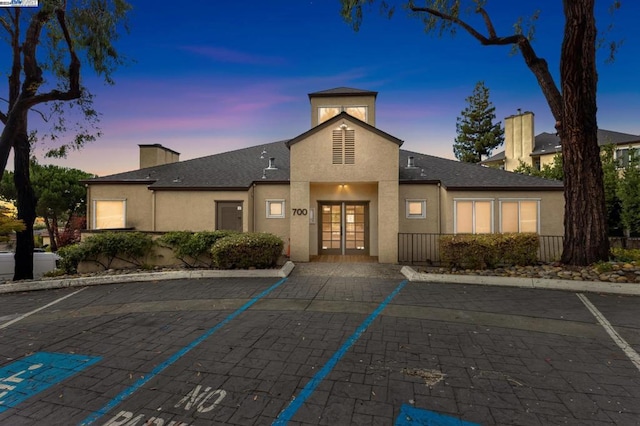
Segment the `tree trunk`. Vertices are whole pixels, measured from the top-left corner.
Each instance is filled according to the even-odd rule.
[[[594,0],[564,0],[564,8],[566,21],[561,60],[561,85],[563,101],[562,121],[557,126],[562,145],[564,180],[565,212],[564,222],[565,232],[562,263],[574,265],[586,265],[609,258],[609,247],[602,167],[597,139],[596,101],[597,81],[595,45],[596,39],[596,29],[594,15]]]
[[[52,252],[57,252],[58,248],[58,239],[59,241],[58,229],[56,225],[57,221],[55,217],[51,218],[45,215],[44,220],[46,226],[50,241],[50,248]]]
[[[17,193],[17,201],[18,219],[21,219],[25,225],[25,230],[17,233],[15,260],[14,281],[33,278],[33,260],[34,240],[33,227],[36,216],[36,198],[30,180],[29,169],[30,171],[30,145],[27,132],[27,112],[25,111],[15,136],[13,144],[14,148],[14,181]]]

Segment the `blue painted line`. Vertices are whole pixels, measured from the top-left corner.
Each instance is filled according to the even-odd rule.
[[[403,404],[399,415],[396,420],[394,426],[480,426],[479,424],[470,422],[463,421],[457,418],[445,415],[435,412],[416,408],[407,404]]]
[[[100,357],[71,354],[39,352],[0,368],[0,413],[16,406],[25,400],[41,392],[75,374],[87,367],[99,361]]]
[[[402,289],[409,281],[405,280],[399,284],[396,288],[365,320],[320,370],[313,377],[306,385],[297,397],[291,401],[287,408],[280,413],[272,425],[286,425],[314,391],[324,378],[328,375],[338,362],[350,348],[361,336],[368,327]]]
[[[262,292],[239,308],[219,323],[205,332],[186,346],[175,353],[165,361],[157,366],[147,375],[143,376],[116,396],[101,408],[90,415],[78,425],[80,426],[89,425],[107,413],[135,392],[154,377],[194,348],[236,317],[248,309],[259,300],[281,285],[288,279],[284,278]]]

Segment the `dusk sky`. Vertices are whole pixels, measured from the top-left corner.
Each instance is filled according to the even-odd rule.
[[[36,153],[42,163],[53,163],[104,175],[138,168],[138,144],[158,143],[181,153],[181,160],[292,138],[310,129],[309,93],[342,86],[377,91],[377,127],[406,142],[402,148],[453,159],[452,143],[456,135],[456,119],[467,105],[466,100],[481,79],[490,90],[498,121],[517,112],[517,108],[535,112],[535,133],[555,131],[551,115],[535,79],[519,54],[510,55],[510,47],[484,47],[461,30],[455,37],[425,35],[421,23],[401,10],[390,20],[379,15],[375,7],[366,16],[358,33],[341,19],[339,0],[214,1],[188,2],[188,6],[154,0],[134,0],[129,34],[123,34],[118,46],[132,62],[115,73],[115,86],[106,86],[94,77],[85,77],[84,83],[97,95],[95,105],[101,116],[102,137],[64,160],[43,160],[41,148]],[[599,29],[615,24],[608,40],[624,40],[613,64],[606,64],[607,49],[599,50],[598,124],[600,128],[640,135],[640,2],[628,0],[612,18],[606,11],[612,1],[597,1]],[[518,16],[531,14],[538,3],[542,9],[536,28],[534,47],[540,57],[546,58],[557,82],[563,21],[561,1],[517,2],[510,0],[489,0],[488,10],[500,35],[509,35]]]

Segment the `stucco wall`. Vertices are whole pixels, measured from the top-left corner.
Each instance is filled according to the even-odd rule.
[[[94,201],[101,200],[126,200],[126,212],[125,227],[132,227],[138,230],[143,230],[147,231],[152,230],[152,192],[147,189],[147,183],[143,184],[93,184],[88,187],[88,200],[87,207],[88,229],[95,229],[94,206]]]
[[[155,231],[172,231],[179,230],[200,231],[216,229],[216,201],[237,201],[242,202],[243,214],[243,231],[250,231],[251,209],[249,191],[155,191]]]
[[[290,199],[290,190],[289,185],[272,185],[256,185],[253,190],[253,202],[254,208],[252,213],[254,217],[252,227],[256,232],[268,232],[278,236],[285,242],[285,251],[289,243],[290,221],[292,213]],[[285,200],[285,218],[267,218],[266,203],[267,200]]]
[[[441,220],[440,211],[439,188],[437,184],[404,184],[399,187],[398,207],[399,211],[399,233],[438,233],[440,228],[439,224]],[[424,219],[418,218],[407,218],[406,209],[406,200],[426,200],[426,216]]]

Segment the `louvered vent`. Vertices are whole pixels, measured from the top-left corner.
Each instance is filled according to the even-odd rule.
[[[344,157],[344,164],[355,164],[355,130],[345,130]]]
[[[332,146],[333,160],[333,164],[343,164],[343,130],[333,130],[332,137]]]

